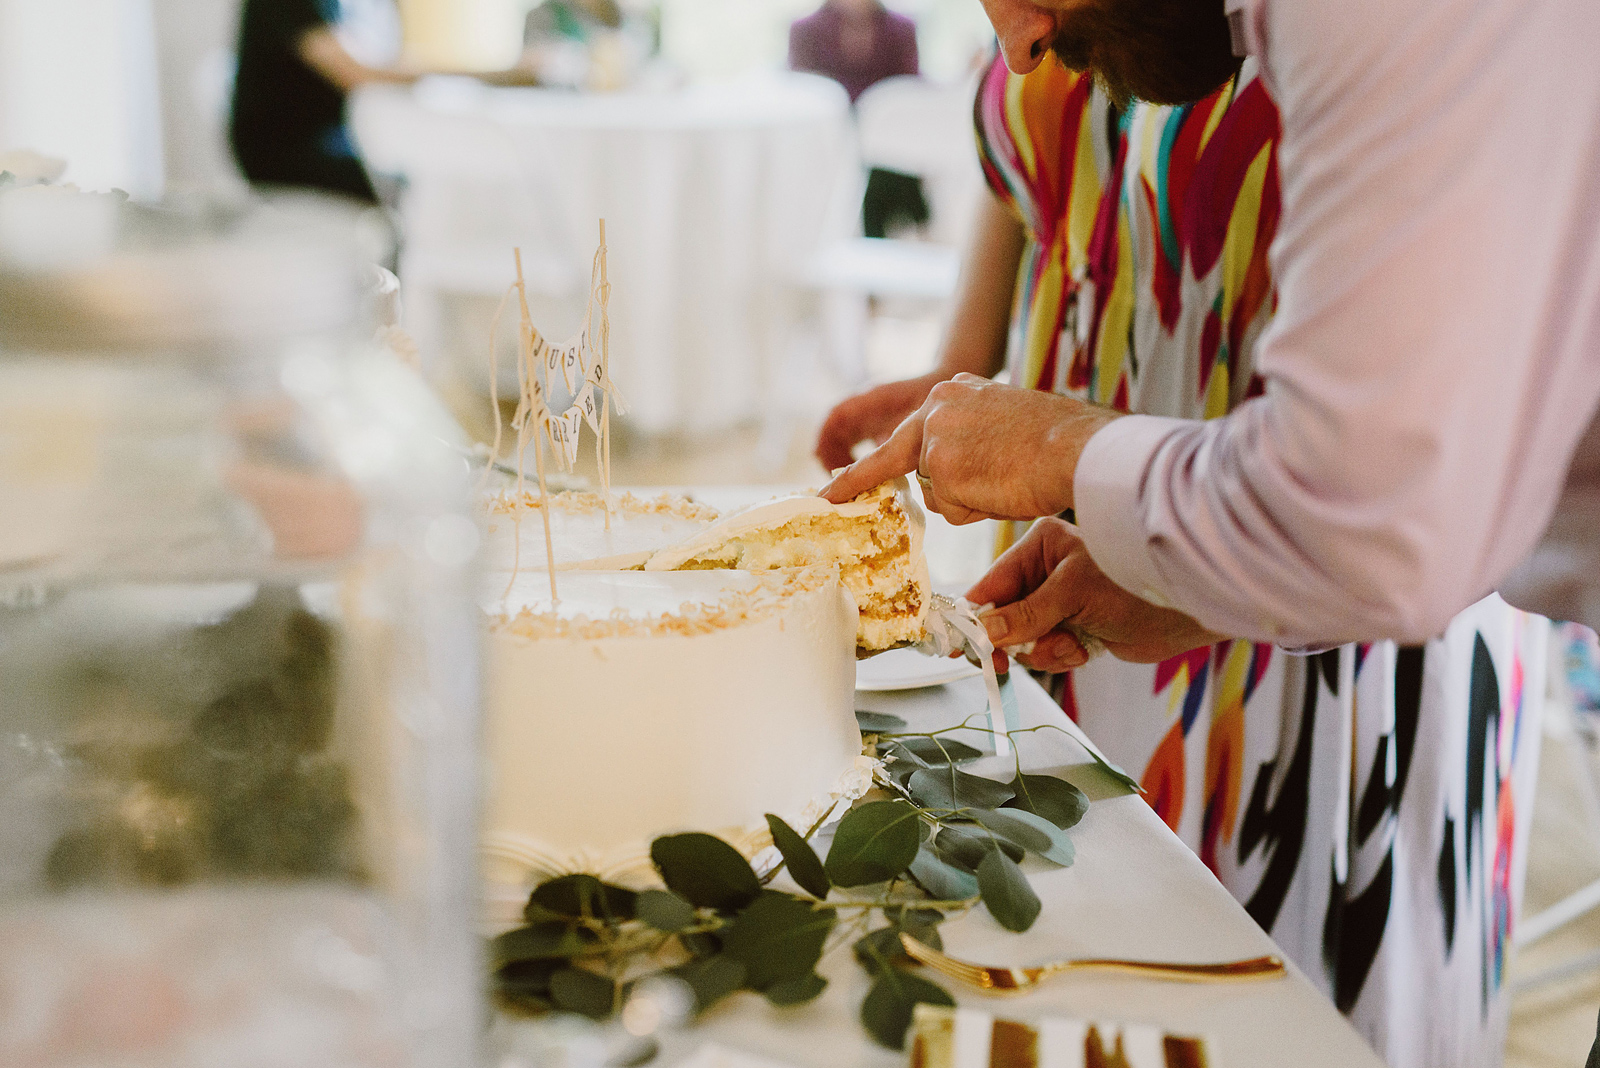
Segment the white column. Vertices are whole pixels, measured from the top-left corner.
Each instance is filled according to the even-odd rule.
[[[69,161],[65,179],[88,189],[120,188],[141,199],[160,196],[163,179],[161,132],[153,27],[149,0],[0,0],[0,150],[31,148]]]

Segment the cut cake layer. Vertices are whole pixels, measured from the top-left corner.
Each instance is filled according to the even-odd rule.
[[[856,645],[867,654],[922,640],[931,598],[928,569],[923,547],[924,518],[902,478],[882,485],[838,506],[815,494],[783,497],[728,515],[681,542],[654,553],[644,567],[650,571],[733,569],[760,571],[775,568],[837,563],[841,580],[854,597],[861,618]]]

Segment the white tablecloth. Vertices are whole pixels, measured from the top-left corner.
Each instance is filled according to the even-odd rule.
[[[985,963],[1020,965],[1088,955],[1198,962],[1251,957],[1276,951],[1270,939],[1139,797],[1109,796],[1105,779],[1075,740],[1057,731],[1022,736],[1019,746],[1025,768],[1064,772],[1094,799],[1086,818],[1071,832],[1078,858],[1071,868],[1029,872],[1045,907],[1034,928],[1021,936],[1004,931],[981,909],[942,926],[945,948],[953,955]],[[1217,1068],[1382,1068],[1380,1061],[1328,1001],[1297,972],[1282,980],[1216,985],[1181,984],[1093,974],[1057,977],[1027,996],[989,997],[943,982],[961,1004],[984,1008],[1008,1018],[1034,1022],[1049,1016],[1155,1024],[1172,1032],[1209,1036]],[[869,981],[848,952],[835,952],[820,967],[830,986],[816,1002],[796,1008],[775,1009],[754,995],[735,995],[670,1043],[663,1063],[674,1066],[710,1041],[799,1068],[897,1068],[907,1057],[873,1045],[855,1017]],[[973,679],[929,690],[857,695],[859,707],[901,716],[915,729],[935,729],[959,722],[984,706],[981,680]],[[1018,698],[1024,726],[1050,722],[1076,736],[1076,729],[1032,681],[1018,678]],[[977,772],[1002,773],[998,760],[990,758],[968,767]]]
[[[362,90],[352,104],[353,124],[369,167],[407,177],[403,270],[409,301],[419,300],[415,286],[491,291],[510,281],[513,244],[537,265],[537,326],[558,339],[578,324],[600,217],[607,220],[610,254],[613,377],[631,407],[630,427],[647,432],[716,428],[761,415],[782,329],[782,283],[841,220],[853,153],[847,99],[836,83],[813,76],[786,74],[657,94],[581,94],[554,90],[492,89],[455,79]]]

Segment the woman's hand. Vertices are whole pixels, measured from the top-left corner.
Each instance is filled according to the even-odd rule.
[[[1034,670],[1058,672],[1081,666],[1088,658],[1074,631],[1101,640],[1112,655],[1127,661],[1154,663],[1225,638],[1208,631],[1183,613],[1155,606],[1119,588],[1094,563],[1073,525],[1053,517],[1039,520],[1022,540],[1008,550],[965,596],[972,604],[996,604],[997,608],[981,617],[997,649],[1036,642],[1031,653],[1017,656],[1018,662]],[[1005,669],[1003,658],[995,666]]]
[[[831,471],[850,465],[853,461],[852,450],[860,441],[869,440],[880,446],[904,419],[922,405],[933,387],[950,376],[937,371],[919,377],[882,384],[847,398],[831,410],[819,434],[814,454],[826,469]]]
[[[1056,514],[1073,506],[1073,478],[1079,454],[1091,435],[1119,413],[1050,393],[1002,385],[967,373],[934,386],[922,406],[905,419],[878,451],[852,465],[823,490],[823,495],[837,504],[896,476],[917,472],[927,505],[957,525],[986,518],[1029,519]]]

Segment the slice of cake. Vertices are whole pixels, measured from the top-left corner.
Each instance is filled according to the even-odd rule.
[[[1207,1068],[1211,1063],[1204,1039],[1167,1034],[1155,1027],[1128,1024],[1047,1019],[1036,1026],[995,1018],[990,1012],[973,1009],[917,1004],[908,1041],[911,1068]]]
[[[569,491],[549,495],[551,536],[557,570],[622,570],[640,568],[656,550],[694,536],[711,525],[718,515],[716,510],[677,495],[665,494],[646,499],[630,493],[613,494],[609,518],[602,497],[594,493]],[[543,518],[544,500],[533,490],[519,495],[510,489],[486,498],[488,538],[484,554],[485,566],[491,570],[544,570],[548,567]]]
[[[871,781],[854,715],[854,639],[858,614],[832,566],[764,572],[564,572],[558,576],[559,604],[551,606],[547,573],[523,572],[502,601],[503,574],[490,599],[487,748],[489,763],[484,844],[492,914],[513,921],[532,887],[554,875],[582,871],[630,886],[652,881],[648,844],[659,835],[685,831],[716,833],[751,855],[769,843],[763,814],[775,812],[803,831],[840,797],[860,795]]]
[[[867,654],[921,641],[930,605],[929,572],[922,544],[924,519],[903,478],[882,485],[840,506],[812,494],[783,497],[731,514],[677,544],[653,554],[645,566],[648,571],[739,569],[752,571],[822,564],[838,564],[840,578],[853,596],[860,614],[857,647]]]

